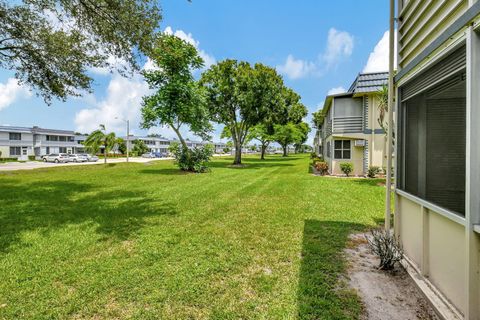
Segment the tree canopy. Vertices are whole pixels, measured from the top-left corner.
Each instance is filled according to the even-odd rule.
[[[103,146],[104,162],[107,163],[107,154],[112,151],[114,147],[121,143],[124,140],[116,137],[115,133],[111,132],[112,133],[106,133],[105,125],[101,124],[99,129],[92,132],[85,140],[84,145],[87,151],[95,154],[99,152]]]
[[[139,69],[138,60],[141,54],[148,54],[161,18],[161,12],[156,0],[26,0],[12,1],[0,0],[0,68],[14,71],[19,82],[29,85],[49,104],[54,97],[64,100],[69,96],[80,96],[82,91],[91,91],[92,78],[87,71],[92,68],[104,68],[119,70],[122,74]],[[123,61],[119,65],[116,61]]]
[[[274,135],[270,133],[266,125],[261,123],[253,127],[250,131],[247,138],[249,141],[252,140],[257,140],[259,143],[260,141],[261,159],[264,160],[265,158],[265,154],[266,150],[271,142],[274,141]]]
[[[175,131],[183,147],[188,148],[181,134],[180,129],[183,125],[188,125],[192,132],[205,139],[209,138],[208,133],[212,130],[205,102],[205,95],[204,88],[197,83],[192,74],[192,70],[203,67],[203,61],[194,46],[175,36],[165,34],[157,39],[151,57],[158,68],[142,72],[151,89],[157,90],[153,94],[143,98],[142,115],[144,128],[149,128],[153,126],[168,126]]]
[[[235,149],[235,157],[234,164],[241,164],[241,150],[246,141],[249,130],[256,125],[270,119],[275,119],[276,115],[284,113],[285,103],[282,93],[284,87],[283,80],[274,69],[257,63],[253,67],[247,62],[241,62],[228,59],[214,65],[202,75],[201,82],[207,90],[207,105],[212,120],[218,123],[224,124],[231,134]]]

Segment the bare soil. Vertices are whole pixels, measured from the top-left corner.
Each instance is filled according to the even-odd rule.
[[[349,245],[345,251],[349,265],[348,272],[348,281],[350,285],[360,296],[364,305],[365,312],[361,319],[378,320],[388,319],[393,320],[420,319],[424,320],[429,319],[439,319],[434,312],[405,270],[398,264],[393,271],[386,271],[378,270],[379,259],[371,253],[365,238],[366,234],[355,234],[350,236],[350,240]]]

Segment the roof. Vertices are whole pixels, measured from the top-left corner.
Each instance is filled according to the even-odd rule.
[[[388,72],[376,72],[374,73],[360,73],[356,78],[349,89],[348,92],[355,94],[367,93],[379,91],[384,85],[388,85]]]
[[[51,134],[70,135],[74,135],[74,132],[69,130],[64,130],[50,129],[40,128],[35,126],[33,127],[29,127],[9,126],[0,126],[0,131],[5,132],[14,132],[29,133],[40,134],[38,133]]]

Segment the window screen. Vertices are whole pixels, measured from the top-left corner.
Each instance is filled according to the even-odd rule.
[[[351,141],[349,140],[335,140],[334,143],[334,155],[335,159],[350,159],[351,157]]]
[[[21,133],[9,133],[9,140],[21,140]]]
[[[18,155],[18,156],[21,155],[21,147],[10,147],[10,154],[11,156]]]
[[[464,73],[459,73],[436,85],[427,91],[415,96],[403,103],[403,123],[400,127],[404,131],[401,135],[401,158],[399,163],[401,175],[400,187],[410,193],[463,216],[465,212],[465,182],[466,140],[466,85]]]

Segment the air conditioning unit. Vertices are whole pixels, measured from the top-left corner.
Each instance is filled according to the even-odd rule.
[[[365,140],[355,140],[354,142],[354,146],[357,147],[364,147],[365,145]]]

